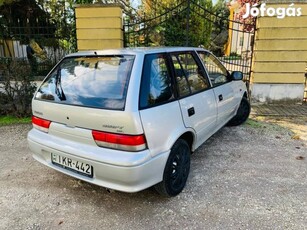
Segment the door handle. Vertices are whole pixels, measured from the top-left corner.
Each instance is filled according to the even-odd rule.
[[[220,102],[221,101],[223,100],[223,95],[221,93],[218,97]]]
[[[192,107],[188,109],[188,115],[189,117],[194,115],[195,113],[195,111],[194,107]]]

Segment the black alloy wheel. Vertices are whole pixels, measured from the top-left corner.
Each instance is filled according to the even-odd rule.
[[[248,119],[250,112],[251,109],[250,104],[247,98],[243,97],[242,99],[236,115],[229,121],[227,125],[230,126],[237,126],[242,124]]]
[[[156,185],[155,184],[155,189],[162,195],[166,196],[171,197],[178,195],[182,191],[186,184],[190,169],[190,148],[186,141],[182,139],[177,140],[172,148],[164,170],[163,181]]]

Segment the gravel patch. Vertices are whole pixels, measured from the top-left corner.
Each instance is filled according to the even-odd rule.
[[[26,136],[31,127],[30,125],[17,125],[0,127],[0,229],[145,229],[302,229],[306,229],[307,211],[307,141],[294,139],[291,131],[276,124],[264,123],[257,125],[252,123],[237,127],[226,127],[222,129],[197,150],[191,157],[191,171],[186,188],[181,194],[173,198],[164,198],[160,196],[151,188],[138,193],[131,194],[114,191],[109,192],[105,189],[67,176],[45,167],[33,159],[27,145]]]

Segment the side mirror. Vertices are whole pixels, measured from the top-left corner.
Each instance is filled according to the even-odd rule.
[[[231,79],[234,80],[238,80],[236,81],[240,80],[243,80],[243,73],[240,71],[233,71],[231,74]]]

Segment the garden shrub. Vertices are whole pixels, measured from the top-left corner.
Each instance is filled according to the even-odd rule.
[[[33,73],[31,72],[31,68],[27,61],[23,59],[6,59],[0,61],[2,71],[0,81],[0,114],[5,115],[13,115],[17,117],[23,117],[31,115],[31,101],[37,85],[33,81]]]

